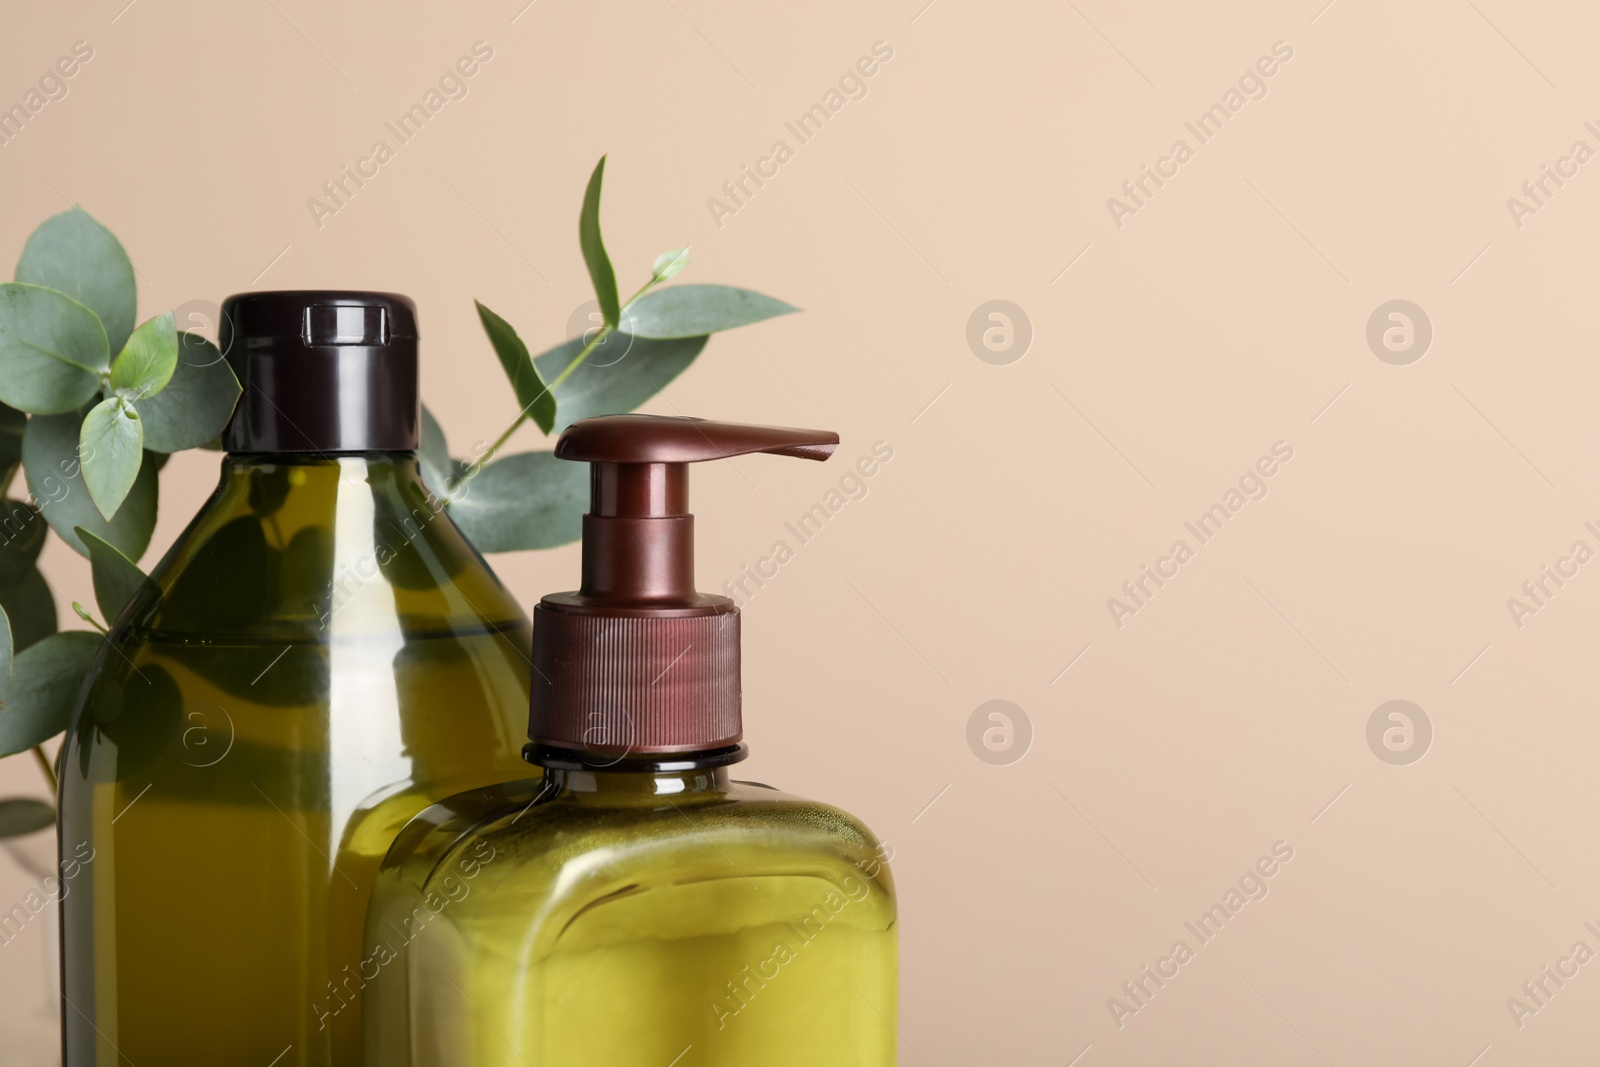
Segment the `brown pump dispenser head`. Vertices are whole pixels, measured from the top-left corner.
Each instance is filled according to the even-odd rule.
[[[606,760],[719,750],[737,746],[742,738],[739,611],[732,599],[695,591],[693,569],[693,517],[688,511],[688,464],[760,452],[817,460],[827,460],[839,442],[837,433],[648,415],[611,415],[576,421],[563,432],[554,451],[558,458],[591,463],[591,507],[583,519],[582,586],[579,591],[547,595],[534,610],[530,734],[539,746],[580,751]]]

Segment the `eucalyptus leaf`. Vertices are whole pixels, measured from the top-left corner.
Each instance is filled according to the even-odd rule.
[[[511,325],[481,303],[474,301],[481,323],[512,386],[523,412],[529,414],[544,433],[549,434],[556,417],[556,399],[540,376],[526,346]]]
[[[96,507],[107,520],[113,519],[138,476],[143,463],[143,425],[133,407],[122,398],[114,396],[105,399],[89,411],[82,424],[80,442],[83,480]]]
[[[14,646],[9,617],[0,609],[0,695],[7,693],[11,687],[13,672]]]
[[[9,487],[21,462],[21,452],[22,438],[26,428],[26,414],[0,402],[0,494],[4,493]]]
[[[100,392],[100,374],[109,367],[110,351],[105,330],[91,308],[56,290],[33,285],[0,283],[0,401],[20,410],[36,414],[53,414],[75,410]]]
[[[48,528],[35,509],[25,502],[0,497],[0,588],[5,588],[19,580],[33,567],[42,549]]]
[[[115,779],[124,782],[152,771],[166,759],[176,756],[164,769],[163,794],[171,797],[170,789],[191,784],[167,768],[180,761],[194,767],[222,757],[233,731],[231,720],[220,704],[196,700],[199,707],[186,714],[185,695],[169,671],[159,664],[145,662],[136,673],[126,672],[123,684],[101,688],[94,702],[86,706],[75,730],[96,730],[116,752]],[[205,747],[215,737],[215,755]]]
[[[427,529],[445,513],[447,498],[437,497],[422,503],[408,490],[399,494],[375,496],[373,532],[379,569],[388,583],[400,589],[425,590],[444,588],[473,561],[471,551],[455,539],[434,537]],[[340,590],[335,592],[333,606],[336,611],[349,598]],[[328,569],[333,569],[330,555]]]
[[[580,218],[579,236],[582,253],[595,290],[598,303],[605,323],[613,327],[619,324],[620,304],[614,271],[603,243],[599,216],[601,192],[606,157],[602,156],[593,171],[586,190]]]
[[[9,620],[14,650],[18,653],[57,631],[56,608],[52,591],[40,572],[34,568],[16,582],[0,590],[0,609],[4,610]]]
[[[26,649],[15,657],[13,683],[0,708],[0,757],[22,752],[51,738],[65,729],[92,660],[101,642],[101,635],[80,631],[55,634]]]
[[[334,572],[334,533],[328,526],[306,525],[295,532],[283,552],[279,565],[275,602],[296,611],[305,610],[320,617],[332,610],[332,600],[337,594],[332,590],[329,578]]]
[[[447,439],[442,428],[426,405],[422,405],[420,441],[418,452],[424,483],[438,499],[444,500],[448,498],[452,461],[449,455]]]
[[[551,451],[513,454],[486,465],[458,486],[448,513],[477,548],[485,553],[549,548],[575,541],[581,536],[581,520],[589,499],[589,473],[586,464],[556,459]]]
[[[76,551],[87,557],[89,551],[74,530],[80,526],[96,534],[134,561],[147,549],[154,528],[159,493],[156,461],[147,453],[132,487],[112,521],[104,519],[85,487],[78,455],[81,422],[76,413],[30,418],[23,445],[23,458],[28,487],[50,527]]]
[[[130,401],[160,394],[173,376],[178,357],[178,344],[173,315],[170,311],[149,319],[134,331],[112,365],[110,379],[112,389],[127,396]]]
[[[689,246],[664,252],[657,257],[652,266],[652,273],[654,280],[659,281],[669,280],[689,265]]]
[[[177,359],[171,380],[158,394],[137,399],[135,407],[144,425],[144,446],[154,452],[169,453],[204,446],[218,437],[231,417],[241,390],[234,372],[214,344],[197,334],[179,332],[177,336]]]
[[[801,310],[784,302],[753,291],[720,285],[689,284],[655,290],[639,298],[628,308],[623,326],[626,331],[640,337],[663,339],[697,336],[731,329]]]
[[[198,676],[225,693],[240,698],[259,708],[302,708],[328,701],[331,667],[328,642],[295,642],[287,648],[252,643],[243,645],[206,642],[167,646],[162,655],[184,672]],[[322,783],[304,783],[305,797],[314,797],[320,792],[322,803],[327,803],[325,777]],[[288,773],[314,773],[310,759],[304,765],[294,766]],[[284,750],[279,746],[276,751],[278,774],[284,774]],[[273,766],[272,757],[264,754],[260,767]],[[241,773],[242,763],[229,762],[235,774]],[[129,697],[141,687],[129,685]],[[151,667],[141,667],[141,673],[151,674]]]
[[[289,466],[276,464],[269,467],[257,468],[249,473],[250,481],[247,500],[252,512],[259,517],[266,518],[275,514],[284,506],[291,488]]]
[[[275,607],[274,591],[278,588],[281,553],[268,542],[262,519],[250,513],[231,519],[201,539],[191,538],[186,544],[187,560],[165,587],[157,628],[176,633],[248,633],[267,624]]]
[[[613,333],[606,342],[608,352],[614,344],[624,355],[605,365],[594,363],[593,358],[577,367],[558,389],[558,411],[554,429],[559,430],[579,419],[602,414],[625,413],[639,407],[684,371],[702,351],[708,339],[704,336],[660,341]],[[541,355],[534,361],[544,380],[555,380],[585,346],[578,337]]]
[[[51,804],[34,798],[0,798],[0,839],[23,836],[53,827],[56,821],[56,810]]]
[[[136,284],[134,268],[115,235],[76,206],[43,222],[28,239],[17,266],[15,280],[49,287],[67,294],[90,308],[101,321],[108,339],[109,352],[119,352],[134,328],[136,308]]]
[[[89,549],[94,590],[97,604],[107,625],[113,625],[136,595],[143,591],[156,591],[155,583],[133,562],[112,545],[81,527],[76,532]]]

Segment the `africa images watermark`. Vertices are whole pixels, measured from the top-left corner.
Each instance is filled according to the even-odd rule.
[[[1154,165],[1142,164],[1138,176],[1123,183],[1122,190],[1126,200],[1113,195],[1106,202],[1112,223],[1119,229],[1123,228],[1126,217],[1137,214],[1169,180],[1177,176],[1181,168],[1195,157],[1198,149],[1216,137],[1233,117],[1244,109],[1247,103],[1264,99],[1269,93],[1268,81],[1280,71],[1280,65],[1294,59],[1294,50],[1285,40],[1278,40],[1272,44],[1269,55],[1262,55],[1221,95],[1221,99],[1199,114],[1194,120],[1185,122],[1184,127],[1196,142],[1193,147],[1183,138],[1175,139],[1167,154],[1156,159]]]
[[[776,578],[784,565],[796,558],[799,549],[810,543],[848,504],[865,498],[869,491],[868,483],[894,456],[894,448],[885,439],[872,444],[870,452],[859,457],[826,493],[792,522],[784,522],[785,531],[795,539],[793,545],[784,537],[773,542],[768,554],[757,559],[754,564],[742,564],[739,577],[723,582],[722,590],[743,609],[770,580]]]
[[[0,108],[0,147],[8,146],[49,103],[64,100],[70,92],[69,81],[79,73],[82,66],[94,58],[95,52],[90,42],[80,40],[73,43],[69,54],[60,56],[36,81],[36,87],[28,88],[18,102],[6,108]]]
[[[1294,847],[1280,839],[1271,846],[1270,854],[1259,857],[1220,898],[1194,922],[1184,922],[1185,929],[1196,941],[1194,948],[1183,938],[1175,940],[1167,954],[1158,957],[1153,964],[1141,965],[1138,977],[1122,982],[1122,996],[1107,997],[1106,1006],[1118,1030],[1124,1028],[1127,1019],[1142,1011],[1168,982],[1178,977],[1183,967],[1195,959],[1199,948],[1213,941],[1233,918],[1242,912],[1248,903],[1264,900],[1270,892],[1269,881],[1295,857]]]
[[[456,873],[446,873],[437,878],[437,889],[429,888],[409,914],[401,918],[399,925],[390,919],[388,925],[397,936],[397,942],[378,942],[353,968],[347,963],[335,980],[327,981],[327,998],[320,1002],[312,1002],[310,1007],[320,1030],[326,1029],[328,1022],[357,1000],[367,984],[375,980],[384,966],[400,958],[396,945],[403,949],[417,939],[428,926],[453,903],[459,903],[471,894],[470,882],[497,856],[496,849],[481,839],[472,849],[472,854],[455,860]]]
[[[495,455],[485,442],[479,441],[473,445],[473,460],[454,463],[455,479],[448,493],[448,501],[441,499],[429,488],[422,503],[400,517],[398,523],[392,518],[386,522],[398,537],[396,541],[380,540],[374,548],[352,561],[340,563],[325,589],[326,604],[315,603],[311,606],[318,619],[319,629],[326,629],[336,614],[395,562],[406,549],[414,543],[437,516],[444,514],[449,504],[466,498],[470,493],[470,483]]]
[[[874,858],[857,862],[856,867],[865,876],[864,880],[845,874],[836,888],[828,890],[796,923],[792,921],[785,924],[793,939],[786,936],[776,940],[767,955],[753,964],[746,964],[735,978],[725,982],[726,995],[710,1001],[709,1006],[719,1031],[727,1028],[728,1023],[753,1005],[760,993],[798,960],[804,950],[827,930],[837,917],[853,904],[859,904],[869,897],[883,864],[892,860],[893,850],[887,843],[878,845]]]
[[[1543,963],[1536,978],[1522,982],[1521,995],[1507,998],[1506,1005],[1512,1021],[1519,1031],[1526,1026],[1526,1019],[1539,1013],[1564,987],[1566,982],[1578,976],[1583,965],[1595,958],[1596,952],[1582,939],[1573,942],[1568,954],[1555,959],[1554,966]],[[1585,921],[1584,927],[1592,935],[1600,939],[1600,929],[1592,922]]]
[[[1596,151],[1585,140],[1579,139],[1573,142],[1566,154],[1556,158],[1553,168],[1549,163],[1542,164],[1538,177],[1523,182],[1521,189],[1522,197],[1512,196],[1507,198],[1506,205],[1512,222],[1517,230],[1523,228],[1527,217],[1535,215],[1565,186],[1566,182],[1578,176],[1581,167],[1596,157]],[[1585,121],[1584,128],[1593,136],[1600,140],[1600,128],[1592,121]]]
[[[23,930],[49,907],[58,904],[70,894],[72,882],[95,857],[95,849],[87,842],[81,842],[74,850],[71,858],[61,860],[59,864],[60,875],[45,876],[36,889],[31,889],[24,895],[23,900],[6,911],[0,912],[0,947],[7,946],[21,934]]]
[[[450,102],[464,99],[469,93],[469,83],[495,55],[493,47],[480,39],[473,43],[469,55],[462,55],[438,77],[437,86],[429,86],[421,97],[395,119],[384,123],[384,128],[395,140],[393,147],[385,137],[375,140],[366,155],[357,158],[353,164],[342,165],[336,177],[324,182],[321,189],[327,200],[316,196],[307,199],[306,206],[318,231],[324,227],[326,218],[337,214],[346,207],[367,182],[377,177],[382,166],[396,158],[398,148],[409,144]]]
[[[1567,553],[1556,558],[1553,564],[1541,564],[1539,572],[1536,576],[1523,582],[1521,588],[1522,596],[1507,597],[1506,605],[1513,623],[1520,631],[1525,625],[1526,616],[1536,615],[1572,579],[1580,573],[1580,568],[1596,556],[1595,550],[1582,538],[1574,541]],[[1600,530],[1594,522],[1584,522],[1584,528],[1600,542]]]
[[[1208,543],[1251,501],[1264,499],[1269,493],[1268,481],[1294,457],[1294,448],[1280,439],[1271,446],[1270,455],[1261,455],[1217,501],[1192,521],[1183,525],[1196,542],[1194,547],[1183,537],[1175,541],[1167,554],[1156,559],[1153,565],[1142,565],[1138,576],[1123,583],[1122,590],[1125,600],[1116,596],[1107,598],[1106,605],[1113,621],[1120,630],[1126,625],[1126,618],[1137,614],[1148,605],[1158,591],[1179,574],[1180,568],[1194,558],[1199,547]]]
[[[54,464],[38,463],[36,469],[26,472],[30,493],[25,501],[6,499],[4,508],[0,510],[0,543],[7,545],[20,539],[42,539],[45,535],[44,527],[38,524],[47,508],[68,498],[73,492],[73,481],[82,484],[82,463],[94,457],[94,447],[80,443],[74,445],[72,453]]]
[[[721,229],[726,218],[738,214],[767,182],[778,175],[782,166],[795,158],[798,148],[810,142],[851,102],[864,99],[869,91],[867,81],[895,56],[893,46],[881,39],[871,45],[870,54],[861,56],[841,74],[835,85],[827,89],[819,102],[814,103],[794,120],[784,122],[784,128],[796,143],[792,147],[787,138],[776,139],[766,154],[757,158],[753,164],[742,164],[738,176],[723,183],[721,189],[726,199],[711,196],[706,203],[713,222]]]

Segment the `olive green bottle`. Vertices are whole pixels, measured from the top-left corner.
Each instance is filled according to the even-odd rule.
[[[416,312],[407,298],[373,293],[287,292],[234,296],[224,306],[220,344],[245,389],[227,432],[219,487],[116,622],[91,671],[62,755],[61,840],[64,857],[87,845],[93,853],[63,904],[63,1032],[67,1067],[322,1066],[360,1064],[361,931],[374,874],[393,838],[414,814],[453,792],[518,777],[530,663],[528,620],[419,478]]]
[[[728,766],[743,758],[738,609],[730,599],[694,591],[686,464],[758,451],[824,460],[838,443],[836,434],[650,416],[607,416],[573,423],[558,442],[557,457],[593,463],[591,511],[584,518],[583,589],[545,597],[534,612],[534,676],[527,761],[544,769],[535,778],[460,793],[420,813],[399,835],[379,870],[364,940],[366,1058],[387,1067],[669,1067],[887,1067],[896,1059],[897,927],[887,847],[844,811],[729,778]]]

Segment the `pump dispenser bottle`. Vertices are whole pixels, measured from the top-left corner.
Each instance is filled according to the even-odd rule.
[[[417,811],[462,789],[522,777],[530,638],[527,618],[421,482],[418,464],[418,335],[414,305],[401,295],[352,292],[278,292],[235,296],[224,303],[219,344],[245,389],[225,436],[220,485],[113,626],[93,666],[61,760],[61,840],[64,857],[92,855],[63,897],[63,1031],[67,1067],[346,1066],[361,1061],[362,926],[373,877],[393,837]]]
[[[581,590],[546,596],[535,610],[529,762],[543,768],[538,778],[461,793],[425,810],[402,831],[382,863],[369,912],[365,952],[375,961],[366,1017],[368,1062],[393,1067],[551,1067],[590,1063],[615,1067],[890,1066],[896,1056],[896,910],[885,845],[845,812],[730,778],[728,767],[745,756],[741,718],[739,612],[733,601],[694,590],[688,463],[759,452],[821,460],[839,443],[834,433],[634,415],[579,420],[562,434],[555,455],[592,464],[592,506],[585,516]]]

